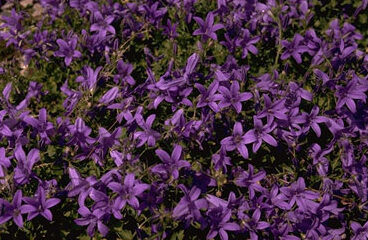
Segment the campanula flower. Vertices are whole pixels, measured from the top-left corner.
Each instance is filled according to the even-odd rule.
[[[11,219],[13,219],[14,223],[20,228],[24,227],[23,226],[23,221],[22,214],[26,213],[28,209],[26,205],[22,205],[22,192],[19,188],[14,195],[12,202],[10,203],[7,201],[0,198],[0,209],[0,213],[3,213],[0,216],[0,224],[4,224],[5,223]],[[3,208],[3,212],[1,211],[2,209],[1,208]]]
[[[38,149],[31,149],[27,156],[26,155],[21,145],[17,145],[15,151],[14,155],[17,160],[17,166],[14,170],[14,179],[16,184],[23,185],[29,182],[29,179],[32,175],[32,170],[33,166],[36,162],[40,160],[40,154]]]
[[[262,120],[261,120],[254,116],[253,119],[254,124],[254,128],[248,131],[244,136],[245,140],[246,139],[247,143],[253,143],[253,152],[257,152],[261,145],[263,141],[269,144],[274,147],[278,145],[277,142],[274,137],[273,137],[268,133],[272,132],[275,127],[275,125],[263,125]]]
[[[195,186],[190,189],[186,188],[182,183],[178,186],[184,193],[184,195],[176,206],[173,210],[173,212],[172,216],[177,219],[183,218],[184,219],[189,222],[193,220],[200,221],[202,217],[200,211],[202,209],[207,209],[207,203],[206,199],[202,198],[199,198],[200,194],[201,194],[201,190]]]
[[[175,145],[174,149],[171,155],[171,156],[165,151],[161,149],[157,149],[155,152],[157,156],[161,159],[163,163],[155,165],[151,170],[153,173],[160,174],[165,179],[171,178],[172,177],[174,179],[178,179],[179,175],[179,170],[182,168],[189,168],[191,164],[187,161],[183,160],[181,160],[182,151],[182,147],[179,145]]]
[[[107,186],[113,191],[119,194],[118,195],[118,196],[115,200],[115,206],[119,209],[123,209],[127,203],[135,209],[139,209],[139,202],[137,197],[150,187],[148,186],[150,185],[141,183],[135,179],[135,174],[133,173],[129,173],[125,176],[124,181],[124,183],[114,182],[109,183]]]
[[[31,220],[35,217],[39,215],[41,215],[45,218],[50,221],[52,221],[52,216],[53,218],[51,211],[48,209],[56,205],[60,202],[60,199],[56,198],[52,198],[46,199],[46,195],[45,190],[43,187],[38,187],[37,191],[34,197],[25,197],[23,198],[25,203],[27,203],[24,207],[24,212],[29,214],[28,215],[27,220]]]
[[[221,144],[226,150],[227,151],[232,151],[236,149],[237,149],[240,154],[241,154],[243,158],[247,159],[248,157],[248,151],[246,146],[249,142],[245,137],[243,133],[243,128],[241,123],[237,121],[234,125],[233,130],[233,135],[225,138],[221,140]]]
[[[219,106],[221,109],[226,107],[231,106],[235,109],[238,114],[240,113],[242,109],[242,104],[240,103],[251,99],[253,96],[252,94],[248,92],[244,92],[240,93],[239,91],[240,87],[238,81],[233,81],[229,90],[227,87],[221,86],[220,86],[218,90],[221,94],[218,98],[220,99]]]
[[[224,28],[225,27],[221,24],[214,24],[214,14],[211,12],[209,12],[206,17],[205,21],[202,19],[198,17],[193,17],[193,18],[197,23],[200,27],[200,28],[194,31],[193,34],[194,35],[201,35],[203,40],[203,41],[207,41],[210,38],[214,40],[217,40],[217,36],[215,32],[220,29]]]
[[[295,34],[294,37],[294,39],[290,42],[286,40],[282,40],[281,42],[284,49],[284,51],[281,56],[282,61],[283,60],[288,59],[291,55],[299,65],[300,63],[301,65],[302,61],[301,54],[309,50],[308,49],[306,46],[304,46],[302,42],[305,39],[299,34]]]
[[[59,51],[58,49],[54,54],[55,56],[60,57],[64,57],[64,61],[67,67],[68,66],[69,66],[74,58],[78,58],[82,57],[82,53],[77,50],[75,50],[76,48],[78,39],[75,37],[74,37],[67,41],[66,41],[62,39],[59,39],[56,41],[59,47]]]
[[[148,145],[148,146],[152,147],[155,145],[156,141],[160,136],[159,132],[155,131],[156,130],[151,129],[153,122],[157,115],[153,114],[148,117],[147,118],[145,122],[143,118],[140,118],[137,120],[138,124],[144,131],[139,131],[134,133],[134,139],[138,139],[139,141],[137,145],[137,147],[140,147],[143,146],[147,141]]]

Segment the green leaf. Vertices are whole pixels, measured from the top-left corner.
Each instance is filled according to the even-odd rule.
[[[184,238],[184,230],[181,230],[178,232],[173,233],[173,234],[170,239],[171,240],[183,240]]]

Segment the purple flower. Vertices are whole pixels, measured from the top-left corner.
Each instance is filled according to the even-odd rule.
[[[174,38],[178,37],[178,34],[176,30],[178,25],[178,23],[171,23],[171,21],[169,18],[167,21],[167,25],[163,26],[164,30],[163,34],[164,34],[170,38],[170,39],[174,39]]]
[[[221,148],[219,154],[213,154],[212,157],[212,161],[214,164],[214,169],[218,171],[222,169],[226,174],[227,169],[226,166],[230,166],[232,165],[230,159],[231,158],[226,155],[226,150],[223,148]]]
[[[353,221],[351,221],[350,226],[353,231],[354,235],[352,239],[353,240],[359,240],[368,239],[368,222],[366,222],[363,226],[357,222]]]
[[[77,37],[73,37],[68,41],[62,40],[64,39],[59,39],[56,41],[59,47],[59,50],[54,53],[55,56],[60,57],[64,57],[64,59],[66,66],[69,66],[73,58],[78,58],[82,57],[82,54],[77,50],[75,50],[77,45]]]
[[[110,133],[104,128],[100,127],[99,130],[99,135],[97,140],[98,144],[91,156],[97,164],[98,163],[102,167],[105,160],[105,157],[109,149],[120,144],[118,140],[121,134],[121,128],[117,128],[111,133]]]
[[[225,138],[221,140],[221,144],[226,150],[227,151],[232,151],[236,149],[237,149],[240,154],[241,154],[243,158],[247,159],[248,157],[248,151],[246,146],[249,142],[248,141],[243,134],[243,130],[242,126],[240,122],[236,122],[234,125],[233,131],[233,135]]]
[[[100,98],[99,102],[103,104],[108,104],[113,101],[115,100],[119,93],[119,87],[114,87],[109,90]]]
[[[311,147],[311,151],[310,155],[313,159],[313,164],[316,165],[317,169],[317,171],[320,175],[321,176],[326,176],[328,172],[329,166],[329,160],[324,156],[329,153],[334,149],[332,148],[326,150],[322,150],[319,144],[313,144]]]
[[[285,49],[282,55],[281,54],[281,59],[284,60],[292,56],[298,64],[301,64],[302,62],[301,54],[309,50],[308,49],[306,46],[301,45],[301,42],[305,39],[299,34],[295,34],[292,42],[288,42],[287,40],[282,40],[281,43],[283,47]]]
[[[111,190],[119,194],[117,198],[115,200],[115,206],[119,209],[123,209],[127,203],[135,209],[139,209],[139,202],[137,196],[138,196],[150,187],[149,186],[148,184],[143,184],[138,182],[140,181],[135,180],[135,174],[133,173],[129,173],[125,176],[124,181],[124,183],[112,182],[107,185]]]
[[[0,28],[8,28],[12,30],[13,31],[21,31],[22,29],[21,21],[23,18],[23,16],[22,15],[17,13],[15,9],[13,8],[11,11],[11,15],[9,16],[2,16],[3,23],[0,26]]]
[[[200,99],[197,104],[197,107],[200,108],[207,106],[211,108],[214,112],[218,112],[220,110],[217,103],[215,101],[220,99],[221,95],[217,94],[215,94],[218,89],[219,85],[219,82],[215,80],[210,85],[207,90],[206,90],[204,86],[198,83],[195,83],[195,87],[199,90],[201,98]]]
[[[319,194],[315,192],[307,190],[306,189],[304,178],[300,177],[299,177],[297,181],[293,183],[288,187],[283,187],[279,190],[289,199],[289,204],[291,208],[295,203],[299,206],[298,207],[303,211],[307,211],[308,210],[313,211],[318,205],[314,202],[312,200],[319,198]]]
[[[238,114],[242,111],[242,106],[241,102],[246,101],[252,98],[253,96],[251,93],[247,92],[240,93],[239,91],[240,87],[238,81],[233,81],[233,82],[229,89],[223,86],[219,86],[219,92],[222,94],[218,97],[220,101],[219,106],[220,108],[224,108],[232,105]]]
[[[84,66],[82,70],[82,76],[78,76],[75,81],[80,83],[82,87],[83,88],[90,91],[94,91],[95,88],[97,83],[98,75],[102,68],[103,67],[97,67],[96,70],[94,70],[90,67],[88,66]]]
[[[120,210],[113,199],[110,199],[108,195],[105,193],[95,189],[93,187],[89,193],[89,196],[94,202],[92,209],[95,215],[99,218],[108,218],[111,216],[111,212],[112,213],[116,219],[122,219],[122,216]]]
[[[117,85],[121,79],[122,83],[127,83],[132,86],[135,84],[135,81],[131,75],[131,74],[133,71],[133,65],[126,63],[122,60],[119,60],[117,64],[117,68],[118,74],[117,73],[114,77],[114,81]]]
[[[32,170],[33,166],[40,158],[39,150],[37,149],[33,149],[29,152],[27,156],[25,154],[21,145],[17,145],[14,155],[17,160],[17,166],[14,170],[14,179],[15,183],[21,185],[25,184],[29,182],[29,178],[32,174]]]
[[[52,221],[52,214],[50,210],[48,209],[56,205],[60,202],[60,199],[56,198],[52,198],[46,199],[45,189],[42,187],[38,187],[35,197],[24,197],[24,202],[28,203],[22,207],[24,208],[23,212],[28,214],[27,220],[31,220],[35,217],[39,215],[41,215],[47,219],[47,220]]]
[[[319,138],[321,135],[321,130],[318,124],[321,123],[328,121],[326,120],[328,119],[322,116],[318,116],[319,110],[318,106],[313,106],[313,107],[310,114],[308,114],[304,112],[300,115],[293,117],[292,122],[298,124],[303,124],[303,132],[305,133],[309,131],[310,128],[310,126]]]
[[[210,230],[208,234],[207,235],[207,239],[212,239],[216,237],[218,235],[220,235],[221,240],[228,240],[228,235],[226,231],[236,231],[240,230],[240,226],[237,223],[233,222],[229,222],[231,218],[231,210],[224,207],[220,206],[210,209],[207,214],[209,218],[210,222]]]
[[[60,89],[67,97],[64,101],[63,103],[63,107],[66,109],[67,113],[68,113],[72,112],[75,107],[78,103],[80,99],[81,99],[83,95],[80,91],[76,91],[71,89],[69,89],[67,80],[66,80]]]
[[[290,82],[289,85],[290,91],[298,96],[298,98],[302,98],[308,101],[312,101],[313,97],[313,95],[308,91],[304,89],[294,82]]]
[[[38,119],[32,118],[34,117],[27,116],[23,119],[26,123],[32,126],[39,134],[41,138],[41,146],[44,142],[46,144],[50,144],[51,142],[49,136],[51,136],[53,132],[54,128],[54,127],[52,123],[47,121],[47,113],[45,108],[41,108],[39,112],[39,117]]]
[[[368,87],[363,85],[358,84],[358,79],[353,77],[353,79],[349,81],[347,85],[345,87],[341,86],[336,86],[337,90],[335,94],[338,98],[336,105],[337,108],[342,108],[342,106],[346,104],[350,111],[354,113],[356,112],[356,105],[354,101],[354,99],[359,99],[363,101],[365,103],[366,99],[365,91],[367,91]]]
[[[285,106],[285,99],[277,100],[273,102],[272,102],[270,97],[266,94],[263,94],[264,102],[264,106],[263,110],[256,116],[259,118],[267,117],[267,124],[272,124],[275,118],[282,120],[287,120],[287,115],[285,114],[288,110]]]
[[[275,125],[268,125],[263,126],[262,120],[258,119],[255,115],[253,118],[254,124],[254,129],[249,130],[244,136],[245,140],[246,139],[247,143],[253,143],[253,152],[257,152],[260,147],[262,143],[262,141],[264,141],[274,147],[278,145],[276,140],[268,133],[272,132],[275,127]]]
[[[165,179],[170,178],[174,179],[178,179],[179,175],[179,170],[182,168],[188,168],[191,166],[189,162],[184,160],[180,160],[182,153],[182,147],[179,145],[175,145],[174,149],[170,157],[166,151],[159,149],[155,151],[156,155],[164,162],[161,164],[157,164],[150,170],[154,173],[162,175]]]
[[[259,221],[261,216],[261,212],[259,208],[257,208],[253,213],[251,219],[248,215],[244,214],[243,213],[242,221],[244,224],[244,226],[249,232],[251,239],[252,240],[257,240],[258,238],[257,234],[257,230],[263,230],[269,227],[270,225],[270,224],[264,221]]]
[[[89,194],[93,187],[97,182],[96,178],[94,176],[90,176],[85,179],[83,179],[80,175],[77,170],[71,167],[68,167],[68,171],[69,177],[71,181],[66,188],[68,190],[68,197],[73,197],[77,195],[79,195],[78,200],[79,205],[82,206],[84,205],[84,201]]]
[[[95,232],[95,228],[97,224],[98,231],[101,233],[102,236],[106,236],[109,230],[107,226],[103,223],[102,219],[98,217],[97,216],[96,210],[92,212],[87,208],[87,207],[83,206],[78,209],[78,213],[83,217],[74,220],[74,221],[77,225],[84,226],[88,225],[87,230],[88,236],[93,237]]]
[[[143,146],[147,141],[148,145],[148,146],[152,147],[155,145],[156,141],[160,136],[160,134],[156,131],[152,129],[151,128],[154,120],[156,116],[155,114],[151,114],[144,122],[143,118],[141,118],[137,120],[138,124],[144,131],[139,131],[134,133],[134,139],[139,139],[139,144],[138,142],[137,147],[140,147]]]
[[[4,169],[5,167],[5,170],[11,166],[11,164],[10,159],[6,157],[6,151],[4,147],[1,147],[0,150],[0,182],[1,184],[5,184],[5,180],[4,178],[5,174]]]
[[[224,28],[225,27],[221,24],[214,24],[214,16],[212,12],[209,12],[206,17],[206,19],[204,22],[202,18],[197,17],[193,17],[193,18],[197,23],[200,27],[200,28],[194,31],[193,34],[194,35],[201,35],[203,40],[203,41],[207,41],[210,38],[214,39],[212,40],[217,40],[217,36],[215,32],[220,29]]]
[[[253,198],[255,195],[255,191],[261,192],[264,188],[261,186],[259,182],[266,177],[266,172],[262,170],[257,172],[258,173],[254,173],[254,169],[253,165],[249,164],[248,167],[248,171],[242,171],[238,173],[237,173],[236,177],[234,181],[237,186],[242,187],[248,188],[250,198]]]
[[[242,58],[246,58],[248,54],[248,52],[250,52],[255,55],[259,54],[258,53],[258,49],[253,45],[256,43],[260,40],[260,38],[259,36],[253,37],[250,36],[250,33],[248,29],[244,29],[242,33],[242,37],[237,39],[236,44],[238,46],[242,48]]]
[[[19,188],[19,190],[17,190],[13,198],[12,203],[10,203],[7,201],[0,198],[0,225],[5,223],[11,219],[13,219],[14,223],[20,228],[24,227],[23,226],[23,222],[22,213],[27,213],[24,211],[28,208],[23,205],[22,207],[22,192]],[[3,211],[1,211],[2,209],[3,207]]]
[[[91,25],[90,30],[92,32],[98,32],[98,34],[102,37],[106,37],[107,32],[112,33],[110,34],[115,35],[115,29],[111,24],[114,20],[114,16],[106,16],[105,19],[99,11],[93,13],[94,19],[94,23]]]
[[[167,10],[167,8],[166,7],[158,8],[160,2],[155,2],[150,6],[147,4],[143,4],[139,6],[139,11],[144,14],[147,19],[152,25],[157,26],[157,23],[158,25],[160,19],[166,14]]]
[[[84,122],[83,119],[78,117],[76,120],[74,125],[72,125],[68,126],[69,132],[69,134],[71,137],[68,143],[66,144],[71,145],[76,145],[76,144],[82,148],[82,149],[86,149],[87,148],[89,144],[93,144],[96,140],[90,137],[89,136],[91,132],[91,128],[87,127]]]
[[[194,186],[190,190],[186,188],[182,183],[178,186],[184,193],[184,195],[174,209],[172,214],[173,218],[178,219],[184,219],[189,222],[193,220],[200,221],[202,217],[200,211],[200,209],[207,209],[207,202],[205,198],[198,199],[201,193],[200,189]]]

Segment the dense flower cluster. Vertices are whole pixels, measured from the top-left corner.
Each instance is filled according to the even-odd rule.
[[[310,0],[139,0],[133,1],[93,0],[62,0],[14,1],[3,4],[0,21],[0,88],[0,235],[12,239],[80,239],[84,235],[114,239],[271,239],[298,240],[368,239],[368,107],[367,103],[368,75],[367,32],[359,22],[368,20],[367,1],[332,1],[324,7],[320,1]]]

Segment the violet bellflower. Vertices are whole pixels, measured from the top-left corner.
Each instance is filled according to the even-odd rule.
[[[46,144],[50,144],[51,142],[49,136],[51,136],[53,132],[54,128],[54,127],[52,123],[47,121],[47,113],[45,108],[41,108],[39,112],[39,117],[38,119],[28,116],[27,116],[22,120],[28,124],[32,126],[39,134],[41,138],[41,146],[44,142]]]
[[[167,8],[166,7],[158,8],[160,3],[161,2],[154,2],[150,7],[149,4],[143,4],[138,7],[140,8],[138,8],[141,13],[145,15],[146,19],[153,25],[157,27],[158,23],[159,23],[161,18],[166,14],[167,10]]]
[[[69,89],[67,80],[66,80],[60,89],[67,97],[64,101],[63,103],[63,107],[65,108],[67,113],[68,113],[72,112],[75,107],[78,103],[81,98],[82,98],[83,94],[79,91]]]
[[[117,72],[118,72],[114,77],[114,82],[118,84],[120,80],[122,84],[127,83],[132,86],[135,84],[135,81],[131,75],[131,74],[133,71],[133,65],[126,63],[122,60],[119,60],[117,64]]]
[[[210,38],[214,40],[217,40],[217,36],[215,32],[220,29],[224,28],[225,27],[221,24],[214,24],[214,16],[213,12],[209,12],[206,17],[205,21],[202,19],[198,17],[194,17],[192,18],[196,21],[200,28],[194,31],[193,34],[194,35],[201,35],[203,40],[203,41],[207,41]]]
[[[155,145],[156,141],[160,136],[160,133],[152,129],[151,128],[154,120],[156,116],[155,114],[151,114],[145,121],[142,117],[137,120],[136,120],[138,124],[144,131],[139,131],[134,133],[134,139],[138,139],[139,141],[137,145],[137,147],[141,147],[142,146],[147,142],[149,147],[153,147]]]
[[[75,81],[80,83],[82,88],[89,91],[93,91],[95,90],[98,78],[98,75],[102,68],[101,66],[96,68],[95,70],[88,66],[84,66],[82,70],[82,75],[77,77]]]
[[[341,86],[336,86],[337,90],[335,94],[336,95],[338,99],[336,105],[337,108],[342,108],[342,106],[346,104],[350,111],[354,113],[356,112],[356,105],[354,101],[354,99],[359,99],[363,101],[365,103],[366,99],[365,91],[367,91],[368,87],[363,85],[358,84],[358,80],[354,77],[353,79],[349,81],[347,85],[345,87]]]
[[[248,54],[248,52],[250,52],[255,55],[259,54],[258,53],[258,49],[253,45],[256,44],[260,39],[260,37],[259,36],[253,37],[250,36],[250,33],[248,29],[244,29],[242,33],[242,37],[237,39],[236,44],[238,46],[242,48],[242,58],[246,58]]]
[[[363,226],[357,222],[353,221],[351,221],[350,226],[353,231],[354,234],[352,240],[359,240],[368,239],[368,222],[366,222]]]
[[[104,165],[105,157],[109,149],[120,144],[119,142],[119,138],[121,134],[121,129],[120,127],[115,129],[112,133],[108,132],[105,128],[100,127],[99,130],[99,135],[97,140],[98,144],[91,156],[94,160],[95,162],[101,166],[103,166]]]
[[[262,111],[258,113],[257,117],[260,119],[264,117],[267,117],[267,123],[269,126],[273,122],[275,118],[282,120],[287,120],[287,116],[286,113],[288,110],[285,106],[285,99],[276,100],[272,102],[270,97],[266,94],[263,94],[264,102],[264,107]]]
[[[326,176],[328,172],[329,168],[329,161],[325,156],[333,150],[333,148],[331,148],[324,150],[321,149],[320,145],[319,145],[315,143],[311,147],[310,155],[313,159],[313,165],[315,165],[317,169],[318,174],[321,176]]]
[[[77,171],[77,170],[71,167],[68,168],[68,173],[70,180],[70,182],[66,188],[66,189],[70,190],[68,192],[68,197],[73,197],[79,194],[78,199],[78,203],[81,207],[82,206],[84,205],[84,201],[87,197],[91,191],[93,187],[97,182],[97,180],[94,176],[90,176],[85,179],[83,179]]]
[[[233,131],[233,135],[225,138],[221,140],[221,144],[223,148],[227,151],[232,151],[236,149],[237,149],[244,159],[248,159],[248,151],[246,146],[249,142],[245,137],[243,133],[243,128],[241,123],[237,121],[234,125]]]
[[[232,212],[231,211],[231,210],[225,207],[221,206],[217,207],[215,207],[211,209],[207,212],[210,222],[210,230],[208,234],[207,235],[207,239],[212,239],[216,237],[218,235],[220,236],[221,240],[228,240],[228,236],[227,231],[236,231],[240,230],[240,226],[236,223],[234,222],[230,222]]]
[[[294,38],[293,38],[292,42],[288,42],[287,40],[282,40],[281,43],[284,49],[284,51],[281,56],[281,60],[284,60],[292,56],[298,64],[301,64],[302,62],[301,54],[309,50],[308,49],[308,48],[302,44],[302,41],[305,39],[299,34],[295,34]]]
[[[155,165],[151,170],[153,173],[160,174],[163,178],[168,179],[168,178],[177,179],[179,178],[179,170],[182,168],[188,168],[191,166],[189,162],[185,160],[181,160],[182,151],[182,147],[179,145],[175,145],[174,149],[171,155],[171,156],[165,151],[161,149],[157,149],[155,152],[157,156],[161,159],[163,163]]]
[[[199,90],[201,98],[200,99],[197,104],[197,107],[200,108],[207,106],[211,108],[214,112],[219,112],[220,110],[217,103],[216,104],[216,100],[219,100],[221,96],[220,94],[216,94],[216,90],[217,91],[219,86],[219,82],[216,80],[214,81],[213,81],[207,89],[202,85],[198,83],[195,83],[195,87]]]
[[[95,231],[96,225],[99,232],[100,232],[102,236],[106,236],[109,230],[107,226],[103,223],[103,219],[100,218],[96,215],[98,215],[95,211],[91,212],[87,207],[83,206],[78,209],[78,213],[83,217],[74,220],[74,221],[77,225],[84,226],[88,225],[87,230],[88,236],[93,237],[95,233]]]
[[[15,47],[19,47],[21,43],[27,36],[29,32],[21,33],[21,31],[23,28],[21,22],[23,18],[22,14],[15,12],[17,11],[13,8],[11,12],[10,16],[2,16],[2,24],[0,25],[0,29],[4,29],[4,31],[0,31],[0,39],[2,39],[7,40],[6,47],[10,46],[12,44],[16,45],[15,46]]]
[[[122,217],[121,212],[117,205],[116,205],[114,200],[109,198],[109,196],[105,193],[95,189],[93,187],[89,194],[89,196],[94,202],[92,209],[94,213],[98,218],[103,218],[101,219],[107,218],[107,219],[111,216],[111,212],[115,218],[120,220]]]
[[[148,186],[150,185],[141,183],[135,179],[135,174],[133,173],[129,173],[125,176],[124,180],[124,183],[112,182],[107,185],[109,189],[118,194],[114,204],[117,208],[121,210],[125,207],[127,203],[135,209],[139,209],[139,201],[137,197],[140,195],[150,187]]]
[[[277,142],[274,137],[273,137],[268,133],[272,132],[275,127],[274,123],[270,125],[269,124],[263,125],[262,120],[258,119],[255,115],[253,118],[254,124],[254,129],[249,130],[244,136],[245,140],[246,139],[247,143],[253,143],[253,152],[257,152],[261,145],[263,141],[275,147],[278,145]]]
[[[199,199],[200,193],[201,195],[201,190],[198,188],[194,186],[190,189],[186,188],[182,183],[178,186],[184,193],[184,195],[176,206],[173,210],[172,216],[176,219],[184,219],[189,222],[193,221],[191,220],[201,221],[202,215],[201,217],[200,209],[207,209],[207,203],[206,199],[202,198]]]
[[[13,219],[14,223],[20,228],[24,227],[23,226],[23,221],[22,214],[26,212],[24,210],[28,209],[26,208],[24,204],[22,207],[22,190],[18,189],[15,194],[11,203],[7,201],[0,198],[0,213],[2,213],[0,216],[0,225],[5,223],[11,219]],[[3,211],[1,211],[2,209],[3,207]]]
[[[258,238],[257,234],[257,230],[263,230],[269,227],[271,225],[270,224],[264,221],[260,221],[261,214],[261,210],[258,208],[253,212],[252,217],[250,217],[244,213],[242,216],[242,221],[244,224],[244,229],[245,227],[246,231],[249,231],[250,237],[251,240],[257,240]]]
[[[299,124],[303,124],[303,133],[307,133],[311,127],[315,133],[317,137],[320,137],[321,135],[321,130],[318,124],[328,121],[326,120],[328,119],[322,116],[318,116],[319,111],[319,107],[317,106],[313,106],[311,113],[308,114],[303,112],[301,115],[296,116],[292,119],[293,123]]]
[[[178,34],[176,30],[178,25],[178,23],[172,23],[169,18],[167,21],[167,25],[164,25],[163,27],[164,29],[163,34],[167,36],[171,39],[176,39],[174,38],[178,37]]]
[[[40,158],[39,150],[37,149],[33,149],[29,152],[27,156],[26,155],[21,145],[17,145],[15,149],[15,154],[14,152],[15,157],[17,160],[17,166],[14,170],[14,179],[15,183],[21,185],[25,184],[29,182],[29,178],[32,174],[32,170],[33,166]]]
[[[24,197],[23,199],[25,203],[27,203],[24,207],[24,213],[28,213],[27,220],[31,220],[35,217],[39,215],[41,215],[45,218],[50,221],[52,221],[52,216],[53,218],[51,211],[48,209],[56,205],[60,202],[60,199],[56,198],[52,198],[46,199],[46,195],[45,190],[43,187],[38,187],[35,197]]]
[[[2,16],[2,25],[0,25],[0,28],[6,28],[13,29],[13,31],[20,31],[22,30],[22,26],[21,21],[23,18],[23,16],[15,11],[14,7],[11,11],[10,16]]]
[[[222,206],[222,207],[230,209],[233,213],[237,212],[241,207],[248,204],[243,195],[236,197],[235,193],[234,192],[230,192],[228,196],[227,202],[226,200],[225,200],[210,194],[207,194],[206,198],[209,203],[210,208]]]
[[[299,177],[297,181],[293,183],[288,187],[283,187],[279,190],[289,199],[289,203],[290,207],[294,206],[295,202],[297,204],[299,208],[303,211],[310,211],[317,207],[315,202],[311,200],[314,200],[318,198],[319,198],[319,194],[315,192],[306,189],[304,178],[300,177]]]
[[[232,165],[230,160],[232,160],[226,154],[226,150],[223,148],[221,148],[219,153],[215,154],[212,155],[212,159],[211,159],[214,165],[214,169],[218,171],[221,170],[225,173],[227,172],[227,167],[225,166],[230,166]]]
[[[93,13],[94,21],[90,28],[90,31],[93,32],[98,32],[98,34],[102,37],[106,37],[107,32],[112,33],[110,34],[115,35],[115,29],[111,24],[114,20],[114,16],[105,16],[107,17],[102,16],[101,12],[98,11]]]
[[[236,177],[234,181],[237,186],[242,187],[248,188],[250,198],[252,198],[255,196],[255,192],[261,192],[264,188],[261,186],[260,181],[266,177],[266,172],[262,170],[261,170],[256,173],[255,174],[253,165],[249,164],[248,165],[248,171],[242,171],[236,174]]]
[[[89,136],[91,132],[91,128],[87,127],[83,119],[79,117],[76,120],[74,125],[72,125],[68,126],[70,138],[69,142],[66,144],[71,145],[77,145],[81,147],[82,149],[86,149],[89,145],[94,143],[96,139],[94,139]]]
[[[221,94],[219,98],[220,98],[220,101],[219,106],[221,109],[226,107],[231,106],[235,109],[238,114],[240,113],[242,109],[242,104],[240,103],[248,100],[252,98],[253,96],[251,93],[247,92],[240,93],[239,91],[240,87],[238,81],[233,81],[229,90],[227,87],[221,86],[218,89]]]
[[[4,179],[7,168],[9,168],[11,165],[10,159],[6,157],[6,151],[4,147],[1,147],[0,150],[0,182],[1,184],[5,184],[6,182],[6,180]],[[4,170],[5,168],[5,172]]]
[[[119,95],[119,87],[114,87],[112,88],[105,93],[99,100],[100,103],[102,104],[106,104],[106,105],[115,100]]]
[[[54,54],[55,56],[60,57],[64,57],[64,61],[67,67],[68,66],[71,64],[73,58],[78,58],[82,57],[82,54],[77,50],[75,50],[77,45],[77,41],[78,41],[77,37],[74,37],[67,41],[60,39],[56,40],[57,43],[59,47],[59,51],[58,49]]]

